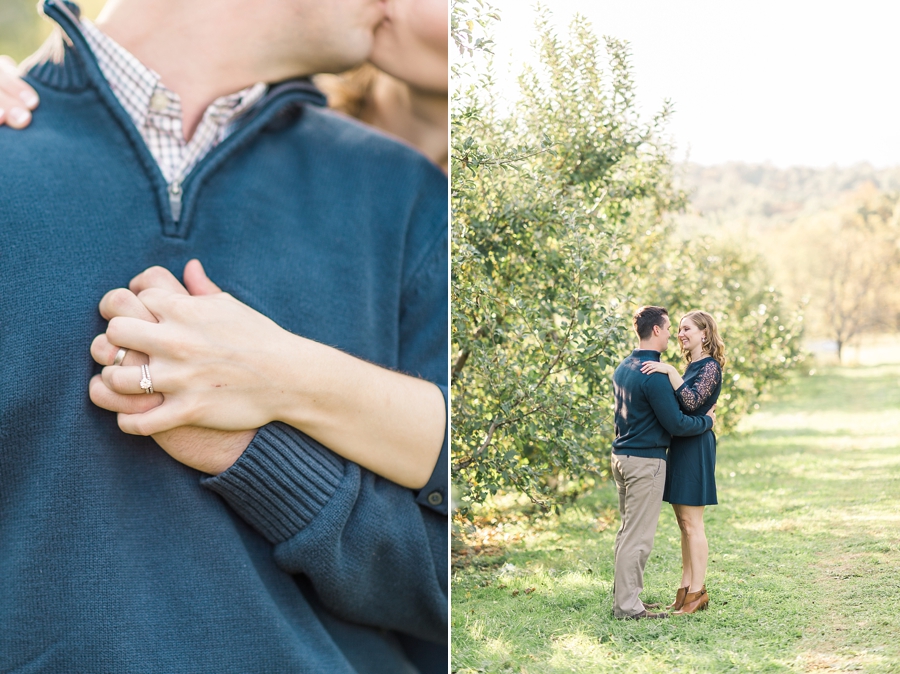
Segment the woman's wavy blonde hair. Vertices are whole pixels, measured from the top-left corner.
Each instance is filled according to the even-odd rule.
[[[699,330],[706,331],[706,340],[703,344],[702,348],[703,352],[715,359],[723,370],[726,364],[725,347],[724,342],[719,334],[717,324],[713,316],[706,312],[699,310],[693,310],[685,314],[681,320],[689,319]],[[683,349],[682,344],[683,354],[686,360],[689,364],[692,359],[689,351]]]

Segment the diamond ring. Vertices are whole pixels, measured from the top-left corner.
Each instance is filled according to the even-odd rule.
[[[149,367],[147,364],[141,366],[142,378],[140,384],[141,389],[145,391],[145,393],[150,394],[154,393],[152,383],[150,376]]]

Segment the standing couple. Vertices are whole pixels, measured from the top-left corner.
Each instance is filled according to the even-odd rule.
[[[621,619],[667,618],[669,613],[648,611],[659,606],[640,601],[644,569],[652,548],[663,499],[672,504],[681,531],[682,579],[674,602],[669,607],[677,616],[705,609],[709,600],[704,581],[709,551],[703,525],[704,506],[716,504],[715,465],[714,407],[721,389],[724,346],[713,317],[704,311],[691,311],[682,318],[677,335],[688,366],[682,379],[674,367],[660,362],[660,355],[668,348],[671,326],[666,308],[645,305],[635,312],[633,322],[640,346],[616,368],[614,375],[616,437],[613,444],[611,465],[618,491],[621,525],[615,541],[614,593],[614,617]]]

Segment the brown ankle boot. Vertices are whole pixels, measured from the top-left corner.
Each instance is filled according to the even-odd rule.
[[[686,594],[690,587],[682,587],[677,590],[675,601],[671,604],[665,608],[670,609],[677,611],[681,609],[684,603]]]
[[[694,613],[701,610],[705,610],[708,606],[709,598],[704,585],[700,591],[694,592],[687,592],[681,609],[673,612],[673,615],[685,615]]]

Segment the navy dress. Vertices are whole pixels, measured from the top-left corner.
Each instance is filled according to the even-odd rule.
[[[673,504],[700,506],[717,504],[715,477],[716,439],[714,433],[710,430],[698,436],[688,437],[673,436],[667,455],[667,469],[663,500]],[[721,367],[715,359],[708,357],[689,364],[684,374],[684,384],[675,391],[676,398],[685,414],[694,416],[705,415],[717,401],[721,389],[722,377]]]

